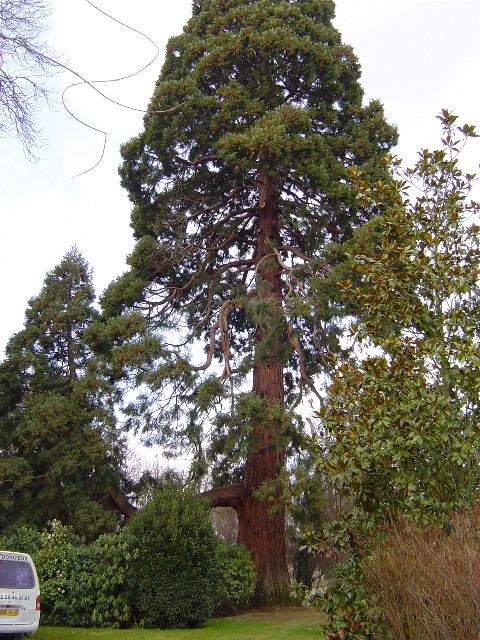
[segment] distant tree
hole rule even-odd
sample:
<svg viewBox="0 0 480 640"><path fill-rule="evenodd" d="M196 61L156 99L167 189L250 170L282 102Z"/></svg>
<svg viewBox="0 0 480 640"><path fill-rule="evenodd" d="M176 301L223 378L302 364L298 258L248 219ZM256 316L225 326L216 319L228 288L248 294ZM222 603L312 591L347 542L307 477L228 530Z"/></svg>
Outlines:
<svg viewBox="0 0 480 640"><path fill-rule="evenodd" d="M353 560L361 560L381 525L403 517L422 525L447 523L453 512L472 506L480 488L479 378L480 374L480 249L479 204L469 199L474 176L461 170L458 156L468 138L476 137L473 126L456 127L456 117L444 110L439 117L443 128L442 147L437 151L422 150L413 169L403 170L399 162L392 159L392 181L370 184L366 178L353 170L361 195L378 209L384 239L373 255L352 254L353 267L363 286L347 280L342 283L347 296L360 301L364 316L352 326L358 358L339 362L324 408L320 414L323 432L319 440L318 464L350 507L327 528L327 535L320 544L351 552ZM354 613L343 617L339 626L363 623L361 579L357 564L351 561L343 570L342 598L336 600L334 610L341 604Z"/></svg>
<svg viewBox="0 0 480 640"><path fill-rule="evenodd" d="M139 365L140 339L132 340L122 353L124 370L131 354L138 383L145 391L131 410L131 425L154 432L160 444L192 451L199 474L213 462L212 479L216 488L208 492L212 505L235 507L239 518L239 538L251 551L257 568L257 601L283 598L287 577L285 554L285 518L280 479L289 449L299 440L299 417L292 411L312 388L312 378L323 369L334 335L332 319L339 310L326 299L319 314L318 290L331 270L323 252L328 243L349 238L353 229L369 217L369 210L359 207L347 182L348 168L356 163L373 179L385 176L381 158L396 140L396 131L385 122L381 105L375 101L363 107L358 60L333 26L334 6L332 0L197 0L183 34L170 40L150 109L170 112L146 115L144 132L123 147L122 181L134 205L132 224L138 243L129 261L131 270L111 286L102 303L108 316L122 313L129 319L132 308L143 312L158 343L144 349L151 366Z"/></svg>
<svg viewBox="0 0 480 640"><path fill-rule="evenodd" d="M114 409L116 394L107 374L95 359L85 339L85 331L99 316L93 305L94 296L88 264L75 247L69 251L57 267L47 274L41 293L29 301L24 329L11 338L6 349L6 358L0 365L0 492L2 500L0 526L2 530L20 523L33 524L40 527L53 518L73 525L78 533L92 537L115 524L114 519L97 502L106 492L120 488L123 453L123 442L117 430Z"/></svg>

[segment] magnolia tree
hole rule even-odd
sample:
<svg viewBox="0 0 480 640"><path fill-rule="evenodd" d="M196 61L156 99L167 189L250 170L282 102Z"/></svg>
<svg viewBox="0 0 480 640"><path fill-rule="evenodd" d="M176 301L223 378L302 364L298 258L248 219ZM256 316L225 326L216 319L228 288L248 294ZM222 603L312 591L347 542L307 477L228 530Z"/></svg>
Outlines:
<svg viewBox="0 0 480 640"><path fill-rule="evenodd" d="M443 128L442 147L436 151L421 150L415 167L404 171L398 161L391 159L392 181L372 184L355 168L351 172L359 190L359 198L373 204L378 214L384 240L371 255L353 254L351 260L357 283L347 279L342 284L346 296L359 300L364 314L351 328L359 357L338 363L326 403L320 413L322 432L317 444L318 462L339 494L345 497L348 509L330 525L322 544L346 548L361 556L374 536L378 525L402 516L422 524L442 523L454 511L471 506L478 493L480 477L479 383L480 365L480 246L478 221L479 205L469 198L475 176L461 171L458 156L468 138L477 137L473 126L456 127L456 117L444 110L439 117ZM334 607L350 602L350 617L343 617L340 626L353 632L361 618L361 587L353 563L345 574L350 580Z"/></svg>
<svg viewBox="0 0 480 640"><path fill-rule="evenodd" d="M369 209L356 200L347 179L349 168L357 164L372 180L387 176L380 159L396 140L396 131L385 122L379 102L363 106L359 62L333 26L334 6L332 0L197 0L182 34L169 40L165 61L141 134L123 146L122 182L133 203L132 224L138 244L129 259L130 270L109 288L103 302L113 333L98 334L99 345L122 341L120 326L127 325L128 341L112 356L144 391L130 410L132 426L149 431L162 445L192 455L198 473L209 471L214 488L207 493L212 505L233 507L239 516L239 538L251 551L256 564L258 600L272 600L284 595L287 577L285 554L285 516L279 481L290 449L299 438L299 420L293 410L304 392L312 390L312 379L322 370L331 345L332 319L337 312L329 300L314 295L331 270L324 250L329 243L349 238L353 229L369 217ZM134 310L143 313L151 333L146 345L132 327Z"/></svg>

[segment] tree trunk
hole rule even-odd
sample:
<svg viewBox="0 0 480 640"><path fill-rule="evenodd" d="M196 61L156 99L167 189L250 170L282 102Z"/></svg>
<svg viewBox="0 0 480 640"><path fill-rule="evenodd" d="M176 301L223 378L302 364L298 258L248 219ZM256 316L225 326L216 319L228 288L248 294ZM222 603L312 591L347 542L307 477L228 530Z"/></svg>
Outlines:
<svg viewBox="0 0 480 640"><path fill-rule="evenodd" d="M285 505L275 484L284 466L285 454L281 436L281 426L279 414L284 405L284 383L282 353L285 331L282 308L282 293L281 270L274 248L280 246L279 224L279 211L274 181L264 170L259 172L258 237L254 255L257 279L257 294L263 301L268 302L265 320L255 329L256 350L253 377L253 392L263 399L265 410L261 418L253 417L253 453L247 458L243 483L208 491L202 494L210 500L211 506L229 506L236 510L238 517L238 542L245 544L251 553L255 564L257 577L256 604L270 604L283 601L286 595L288 579L285 538ZM266 483L273 484L273 493L262 500L255 494Z"/></svg>
<svg viewBox="0 0 480 640"><path fill-rule="evenodd" d="M287 571L285 547L285 507L280 501L261 500L255 497L254 493L266 481L276 480L284 457L276 451L262 451L249 458L247 462L247 470L245 478L245 491L246 495L241 508L237 510L239 523L238 542L245 544L250 551L256 568L257 583L255 600L257 604L271 604L285 600L287 581Z"/></svg>
<svg viewBox="0 0 480 640"><path fill-rule="evenodd" d="M278 494L278 487L273 486L273 494L268 499L260 500L254 494L266 482L275 482L284 466L284 455L280 432L281 428L278 412L284 405L284 383L282 353L284 326L282 308L281 270L273 248L280 246L279 227L279 211L273 179L264 170L259 175L258 236L255 257L258 296L271 303L264 323L256 328L256 353L253 377L253 392L264 400L266 417L253 423L254 453L247 459L244 478L245 498L239 512L239 542L244 543L252 554L257 573L257 587L256 598L258 603L274 602L284 599L288 580L285 545L285 506Z"/></svg>

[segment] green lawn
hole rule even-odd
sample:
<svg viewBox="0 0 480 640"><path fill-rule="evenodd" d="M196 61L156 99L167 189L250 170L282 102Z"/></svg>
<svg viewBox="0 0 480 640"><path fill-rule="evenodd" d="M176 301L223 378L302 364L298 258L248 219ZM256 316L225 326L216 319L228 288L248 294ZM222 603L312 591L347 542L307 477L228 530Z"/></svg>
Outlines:
<svg viewBox="0 0 480 640"><path fill-rule="evenodd" d="M210 621L202 629L165 631L138 629L123 630L105 629L83 629L40 627L39 631L33 636L32 640L211 640L303 640L315 638L323 640L323 635L320 628L321 615L314 611L290 608L287 609L248 613L233 617L214 619Z"/></svg>

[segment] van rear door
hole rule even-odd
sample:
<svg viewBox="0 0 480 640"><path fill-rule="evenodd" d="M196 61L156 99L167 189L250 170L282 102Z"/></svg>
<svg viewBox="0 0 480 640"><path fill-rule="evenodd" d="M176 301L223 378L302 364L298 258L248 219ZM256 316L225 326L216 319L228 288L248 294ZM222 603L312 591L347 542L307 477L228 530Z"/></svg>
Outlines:
<svg viewBox="0 0 480 640"><path fill-rule="evenodd" d="M38 582L33 563L28 555L12 552L0 551L0 634L4 625L30 625L35 624L37 614L37 599L39 595Z"/></svg>

